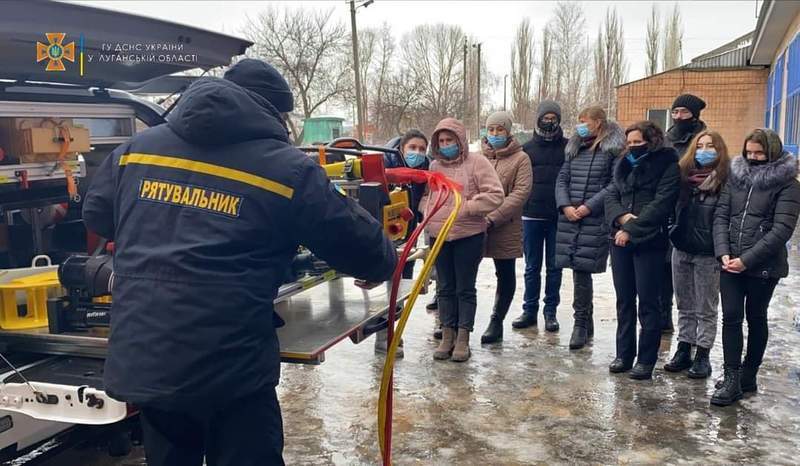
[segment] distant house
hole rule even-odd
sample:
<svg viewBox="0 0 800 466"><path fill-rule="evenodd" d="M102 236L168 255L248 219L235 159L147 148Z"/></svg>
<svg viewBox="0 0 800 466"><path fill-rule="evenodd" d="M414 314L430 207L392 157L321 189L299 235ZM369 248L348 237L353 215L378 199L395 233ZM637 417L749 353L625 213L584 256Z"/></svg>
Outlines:
<svg viewBox="0 0 800 466"><path fill-rule="evenodd" d="M313 117L305 119L303 125L303 144L308 145L318 143L326 143L343 136L343 126L344 118L333 116L323 116L319 117Z"/></svg>
<svg viewBox="0 0 800 466"><path fill-rule="evenodd" d="M750 63L754 65L764 65L769 67L768 81L765 87L764 106L761 123L781 134L786 149L797 155L800 142L800 1L785 1L765 0L761 8L751 50Z"/></svg>
<svg viewBox="0 0 800 466"><path fill-rule="evenodd" d="M763 64L754 65L750 60L755 34L751 32L707 53L693 59L686 65L622 85L617 87L617 119L623 127L644 119L654 121L666 130L671 124L670 110L672 102L679 94L690 93L698 96L707 102L707 107L702 111L701 118L711 128L720 132L732 152L738 151L743 139L749 131L764 124L765 101L764 96L770 70Z"/></svg>

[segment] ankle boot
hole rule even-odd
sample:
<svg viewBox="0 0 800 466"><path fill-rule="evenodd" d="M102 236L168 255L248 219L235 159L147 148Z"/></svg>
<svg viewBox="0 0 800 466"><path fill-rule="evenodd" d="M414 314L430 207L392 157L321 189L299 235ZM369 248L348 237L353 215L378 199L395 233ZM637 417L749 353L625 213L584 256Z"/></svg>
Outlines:
<svg viewBox="0 0 800 466"><path fill-rule="evenodd" d="M696 379L704 379L709 377L712 373L712 369L709 358L709 349L698 346L696 352L693 364L692 365L687 374L689 378Z"/></svg>
<svg viewBox="0 0 800 466"><path fill-rule="evenodd" d="M741 381L741 368L736 366L724 366L724 379L721 387L717 389L711 398L710 403L716 406L729 406L742 398Z"/></svg>
<svg viewBox="0 0 800 466"><path fill-rule="evenodd" d="M754 367L749 364L746 358L742 367L741 380L741 388L742 392L757 392L757 379L758 367Z"/></svg>
<svg viewBox="0 0 800 466"><path fill-rule="evenodd" d="M438 314L438 312L435 317L435 325L433 335L434 339L441 340L442 338L442 324Z"/></svg>
<svg viewBox="0 0 800 466"><path fill-rule="evenodd" d="M470 358L471 354L469 347L469 338L470 334L469 330L459 327L454 348L452 352L451 360L455 362L465 362Z"/></svg>
<svg viewBox="0 0 800 466"><path fill-rule="evenodd" d="M426 305L426 309L429 310L438 310L438 303L436 294L434 292L434 294L431 301Z"/></svg>
<svg viewBox="0 0 800 466"><path fill-rule="evenodd" d="M547 332L555 332L559 331L560 327L560 326L555 316L550 317L546 316L545 317L545 328Z"/></svg>
<svg viewBox="0 0 800 466"><path fill-rule="evenodd" d="M654 369L654 364L645 364L637 362L629 373L629 378L636 380L647 380L652 378L652 374Z"/></svg>
<svg viewBox="0 0 800 466"><path fill-rule="evenodd" d="M588 336L588 332L583 323L580 324L576 323L573 328L572 335L569 344L569 348L572 350L576 350L582 348L586 345Z"/></svg>
<svg viewBox="0 0 800 466"><path fill-rule="evenodd" d="M685 342L679 342L676 352L670 361L664 366L664 370L671 372L680 372L692 366L691 345Z"/></svg>
<svg viewBox="0 0 800 466"><path fill-rule="evenodd" d="M439 360L446 360L450 358L455 345L455 340L456 330L445 326L442 330L442 338L440 343L434 354L434 359Z"/></svg>
<svg viewBox="0 0 800 466"><path fill-rule="evenodd" d="M484 344L494 343L503 340L503 319L499 316L494 313L491 317L490 322L485 332L481 337L481 343Z"/></svg>
<svg viewBox="0 0 800 466"><path fill-rule="evenodd" d="M537 314L533 313L523 312L519 317L512 322L512 327L516 329L522 329L538 325L538 321Z"/></svg>

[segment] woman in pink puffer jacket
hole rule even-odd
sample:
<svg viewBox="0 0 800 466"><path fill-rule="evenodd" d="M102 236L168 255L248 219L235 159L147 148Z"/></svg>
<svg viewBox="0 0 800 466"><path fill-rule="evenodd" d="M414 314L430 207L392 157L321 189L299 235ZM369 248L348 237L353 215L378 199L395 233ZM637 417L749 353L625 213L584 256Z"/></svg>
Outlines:
<svg viewBox="0 0 800 466"><path fill-rule="evenodd" d="M436 261L438 305L440 318L443 326L441 342L433 357L440 360L466 361L470 358L469 335L473 330L476 307L476 282L478 267L482 257L487 224L485 217L501 205L504 198L504 190L499 178L491 163L480 153L469 154L465 126L455 118L446 118L438 124L431 138L431 152L433 159L429 171L439 172L462 186L463 202L455 222ZM446 206L432 216L426 232L434 241L455 205L452 197ZM427 192L420 203L420 211L425 212L432 196Z"/></svg>

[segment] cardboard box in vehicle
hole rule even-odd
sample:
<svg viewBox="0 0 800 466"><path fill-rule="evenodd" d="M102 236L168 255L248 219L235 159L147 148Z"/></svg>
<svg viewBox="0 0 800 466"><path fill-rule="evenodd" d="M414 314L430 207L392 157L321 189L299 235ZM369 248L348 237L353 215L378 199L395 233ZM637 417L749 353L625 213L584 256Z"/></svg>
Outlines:
<svg viewBox="0 0 800 466"><path fill-rule="evenodd" d="M70 135L70 141L67 151L67 159L75 159L77 152L90 152L90 142L88 129L73 126L72 119L20 118L0 118L0 143L8 156L19 159L20 163L27 163L51 161L56 161L61 150L61 134L57 126L61 125L68 128Z"/></svg>

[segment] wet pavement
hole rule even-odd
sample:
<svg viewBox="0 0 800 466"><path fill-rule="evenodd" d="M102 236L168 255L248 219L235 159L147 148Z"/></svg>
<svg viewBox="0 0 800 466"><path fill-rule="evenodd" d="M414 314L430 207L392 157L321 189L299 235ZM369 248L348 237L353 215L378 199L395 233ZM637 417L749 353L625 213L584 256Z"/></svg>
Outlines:
<svg viewBox="0 0 800 466"><path fill-rule="evenodd" d="M709 407L709 398L722 365L721 327L711 354L715 373L711 379L698 381L662 370L675 346L676 335L664 335L654 379L641 382L608 373L607 366L614 356L614 293L610 273L595 275L595 304L596 330L593 344L574 352L567 348L571 330L571 273L565 270L559 311L560 333L547 333L542 329L511 330L510 321L521 310L523 261L518 261L518 292L506 325L503 343L481 346L478 341L491 313L494 275L491 260L482 263L478 284L479 308L470 362L462 363L432 361L432 354L437 343L432 337L433 316L425 311L425 295L414 309L405 336L405 358L397 363L395 381L394 463L398 464L499 465L560 464L800 464L800 436L800 242L793 240L791 258L792 275L778 285L769 311L770 339L759 379L759 393L746 398L736 406L725 408ZM373 353L372 339L356 346L346 341L327 353L327 361L320 366L284 365L279 393L283 410L286 437L285 460L290 465L370 465L379 463L376 423L378 388L383 359ZM111 461L87 452L65 455L47 464L59 465L144 464L139 448L128 459Z"/></svg>

